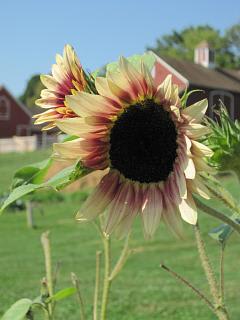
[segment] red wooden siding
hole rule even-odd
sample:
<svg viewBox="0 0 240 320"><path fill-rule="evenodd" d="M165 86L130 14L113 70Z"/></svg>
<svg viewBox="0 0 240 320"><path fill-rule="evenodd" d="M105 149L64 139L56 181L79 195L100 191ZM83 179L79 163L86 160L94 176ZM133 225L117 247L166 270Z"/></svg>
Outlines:
<svg viewBox="0 0 240 320"><path fill-rule="evenodd" d="M22 125L22 130L20 130L19 135L27 135L27 131L26 127L31 123L31 117L18 103L4 87L0 87L0 101L4 101L0 107L1 109L2 107L2 113L0 109L0 138L6 138L11 137L17 134L17 128ZM6 103L9 107L9 116L4 119L4 114L6 107Z"/></svg>

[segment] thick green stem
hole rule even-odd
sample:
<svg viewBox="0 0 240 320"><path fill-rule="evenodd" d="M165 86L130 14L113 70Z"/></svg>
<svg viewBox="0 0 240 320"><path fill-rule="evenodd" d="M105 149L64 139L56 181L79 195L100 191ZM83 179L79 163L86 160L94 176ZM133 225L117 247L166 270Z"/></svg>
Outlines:
<svg viewBox="0 0 240 320"><path fill-rule="evenodd" d="M204 242L201 236L201 235L198 223L194 228L195 232L196 239L199 255L209 286L210 291L213 298L214 303L215 307L215 313L219 320L227 320L230 318L229 317L226 310L222 304L221 305L221 300L219 296L218 287L216 279L212 268L206 251Z"/></svg>
<svg viewBox="0 0 240 320"><path fill-rule="evenodd" d="M102 320L106 320L107 312L107 308L111 283L110 275L111 269L111 260L110 239L108 235L104 235L103 237L104 251L104 267L105 265L104 275L103 292L102 297L101 314L100 319Z"/></svg>
<svg viewBox="0 0 240 320"><path fill-rule="evenodd" d="M98 300L99 292L100 274L100 260L102 252L101 251L97 251L96 254L96 272L95 287L94 296L93 313L93 320L97 320L98 318Z"/></svg>
<svg viewBox="0 0 240 320"><path fill-rule="evenodd" d="M54 296L53 295L53 281L52 270L51 251L49 235L51 233L48 231L46 232L44 232L41 236L41 241L42 243L45 260L45 264L46 274L47 285L49 296L50 297ZM53 308L53 304L51 303L49 303L49 313L52 318Z"/></svg>
<svg viewBox="0 0 240 320"><path fill-rule="evenodd" d="M119 258L112 271L110 276L110 280L113 281L118 274L122 269L129 256L131 253L130 249L129 251L129 246L130 232L126 238L123 249L122 250L121 254Z"/></svg>
<svg viewBox="0 0 240 320"><path fill-rule="evenodd" d="M199 200L197 199L199 198L194 197L195 202L198 208L204 212L218 219L232 227L233 229L239 233L240 233L240 224L235 223L232 219L226 216L220 212L206 205Z"/></svg>

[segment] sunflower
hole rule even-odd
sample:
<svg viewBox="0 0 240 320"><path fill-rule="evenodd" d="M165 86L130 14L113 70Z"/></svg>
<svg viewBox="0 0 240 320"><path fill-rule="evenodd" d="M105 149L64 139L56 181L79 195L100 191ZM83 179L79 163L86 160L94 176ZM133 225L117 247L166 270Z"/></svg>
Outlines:
<svg viewBox="0 0 240 320"><path fill-rule="evenodd" d="M83 70L81 65L73 49L70 45L66 45L64 48L63 56L56 54L56 63L52 67L52 75L41 75L41 80L43 84L46 88L41 91L41 98L35 101L37 105L48 110L42 113L33 116L37 119L34 124L41 124L47 122L51 122L42 129L47 130L55 127L55 120L63 118L72 118L77 116L74 111L65 104L65 99L66 95L72 94L76 91L83 91L86 86L86 82Z"/></svg>
<svg viewBox="0 0 240 320"><path fill-rule="evenodd" d="M84 166L93 170L100 170L109 169L96 188L83 205L77 215L78 220L90 220L105 212L105 231L108 235L114 231L120 236L127 235L136 216L140 216L142 220L144 233L146 237L152 236L158 226L161 219L176 233L180 232L180 218L193 225L197 223L197 210L191 193L196 193L204 197L209 198L200 173L211 171L203 158L212 155L212 151L207 147L196 140L209 132L208 128L200 123L206 111L208 104L206 98L186 108L182 108L178 93L178 87L172 84L171 76L167 76L164 82L156 87L149 71L143 62L137 71L126 58L120 58L119 65L119 71L107 73L106 78L97 77L95 84L99 95L80 92L73 96L66 96L67 105L79 116L77 118L56 120L56 124L64 132L81 137L69 142L55 144L54 148L56 157L68 160L81 160Z"/></svg>

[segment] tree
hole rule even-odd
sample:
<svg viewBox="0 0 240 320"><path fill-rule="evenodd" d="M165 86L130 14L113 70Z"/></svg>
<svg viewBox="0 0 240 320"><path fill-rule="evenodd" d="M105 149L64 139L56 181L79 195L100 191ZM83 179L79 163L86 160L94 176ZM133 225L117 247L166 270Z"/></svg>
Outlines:
<svg viewBox="0 0 240 320"><path fill-rule="evenodd" d="M222 36L219 31L208 25L202 25L204 26L189 27L179 31L174 30L171 34L164 35L159 39L157 41L156 46L147 48L162 56L166 56L193 61L194 57L194 49L201 41L205 40L209 42L211 46L215 49L215 55L216 65L222 67L235 68L240 66L239 59L236 59L236 54L233 49L229 38L230 34L235 40L238 29L239 28L234 28L234 30L225 35ZM240 41L240 37L238 33L239 38L236 38Z"/></svg>
<svg viewBox="0 0 240 320"><path fill-rule="evenodd" d="M32 76L28 82L25 90L23 94L23 95L20 96L19 99L23 104L30 108L34 106L35 106L35 101L40 97L40 93L41 91L44 87L41 82L40 77L41 76L37 74L37 75Z"/></svg>

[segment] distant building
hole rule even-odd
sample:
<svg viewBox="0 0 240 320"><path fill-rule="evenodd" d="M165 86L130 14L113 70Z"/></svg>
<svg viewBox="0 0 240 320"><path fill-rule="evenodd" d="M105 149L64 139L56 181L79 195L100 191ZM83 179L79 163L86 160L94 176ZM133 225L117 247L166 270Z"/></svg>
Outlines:
<svg viewBox="0 0 240 320"><path fill-rule="evenodd" d="M0 86L0 153L5 152L34 150L38 148L43 148L48 146L57 141L58 137L55 133L57 132L53 130L51 132L41 131L41 126L39 125L37 126L33 124L33 120L32 118L33 114L37 112L35 108L30 109L25 106L10 93L4 86Z"/></svg>
<svg viewBox="0 0 240 320"><path fill-rule="evenodd" d="M32 115L28 108L23 105L20 101L16 100L13 96L4 86L0 86L0 138L9 138L15 136L27 136L31 135L32 119Z"/></svg>
<svg viewBox="0 0 240 320"><path fill-rule="evenodd" d="M213 117L213 106L218 104L220 99L223 101L227 108L232 119L240 118L240 70L233 70L215 67L214 60L214 51L206 41L202 41L195 49L194 62L187 61L166 57L158 57L153 72L153 74L157 83L161 83L169 72L173 77L173 82L179 86L180 90L184 91L187 87L189 90L200 89L204 92L197 92L189 96L188 105L200 100L198 99L208 98L209 102L209 107L207 112L208 116Z"/></svg>

